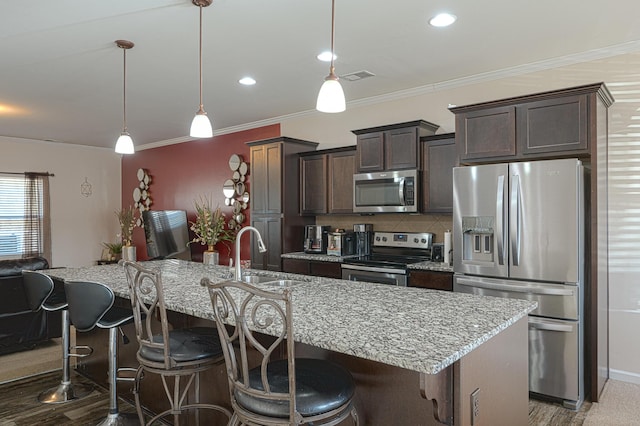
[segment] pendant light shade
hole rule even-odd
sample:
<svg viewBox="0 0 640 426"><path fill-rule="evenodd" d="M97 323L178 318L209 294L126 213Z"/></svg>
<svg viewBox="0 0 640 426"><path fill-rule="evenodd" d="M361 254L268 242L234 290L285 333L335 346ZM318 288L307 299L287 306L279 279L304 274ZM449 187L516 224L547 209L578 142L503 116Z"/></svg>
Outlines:
<svg viewBox="0 0 640 426"><path fill-rule="evenodd" d="M203 92L202 85L203 87L202 66L202 8L210 5L213 0L192 0L193 4L199 7L199 79L200 85L199 89L200 97L200 103L199 108L192 122L190 129L190 136L197 138L208 138L213 136L212 125L204 109L203 102Z"/></svg>
<svg viewBox="0 0 640 426"><path fill-rule="evenodd" d="M122 154L134 154L135 150L132 138L128 132L123 131L117 140L115 147L115 152Z"/></svg>
<svg viewBox="0 0 640 426"><path fill-rule="evenodd" d="M116 40L115 42L117 46L123 50L123 56L124 58L123 63L124 67L123 78L123 129L115 145L115 152L121 154L131 154L135 153L133 141L127 129L126 118L126 51L134 47L134 43L127 40Z"/></svg>
<svg viewBox="0 0 640 426"><path fill-rule="evenodd" d="M332 0L331 38L331 57L330 72L322 86L318 95L316 106L316 109L321 112L332 113L342 112L346 109L346 105L344 93L338 78L335 73L334 62L335 55L334 44L335 22L335 0Z"/></svg>

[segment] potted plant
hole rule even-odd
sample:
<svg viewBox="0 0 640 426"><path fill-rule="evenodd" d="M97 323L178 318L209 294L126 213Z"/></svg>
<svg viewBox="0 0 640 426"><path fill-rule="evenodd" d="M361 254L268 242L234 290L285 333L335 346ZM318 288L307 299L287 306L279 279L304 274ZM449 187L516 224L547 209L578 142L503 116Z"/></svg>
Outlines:
<svg viewBox="0 0 640 426"><path fill-rule="evenodd" d="M195 238L189 243L199 243L207 246L207 250L203 254L203 263L212 264L218 264L219 258L219 254L215 249L215 245L219 242L232 242L235 237L232 231L225 228L226 219L219 207L214 210L209 199L201 197L200 199L194 201L194 205L196 212L196 218L194 222L190 222L190 229L194 232Z"/></svg>
<svg viewBox="0 0 640 426"><path fill-rule="evenodd" d="M115 213L118 219L121 230L123 260L135 261L137 257L136 254L136 247L132 245L133 230L136 224L135 209L131 206L115 211Z"/></svg>
<svg viewBox="0 0 640 426"><path fill-rule="evenodd" d="M112 261L116 261L121 259L122 251L122 243L118 242L114 243L103 243L103 245L108 252L107 256L103 256L103 260Z"/></svg>

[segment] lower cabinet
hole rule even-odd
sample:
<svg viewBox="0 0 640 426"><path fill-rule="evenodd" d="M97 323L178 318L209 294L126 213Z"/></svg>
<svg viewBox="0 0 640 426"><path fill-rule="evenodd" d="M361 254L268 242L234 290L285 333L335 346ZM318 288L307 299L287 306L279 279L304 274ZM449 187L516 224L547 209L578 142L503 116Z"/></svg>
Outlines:
<svg viewBox="0 0 640 426"><path fill-rule="evenodd" d="M283 272L323 277L341 279L341 263L337 262L309 261L307 260L283 258Z"/></svg>
<svg viewBox="0 0 640 426"><path fill-rule="evenodd" d="M409 275L408 284L409 287L417 287L431 289L450 291L453 291L453 273L449 272L418 270L411 270Z"/></svg>
<svg viewBox="0 0 640 426"><path fill-rule="evenodd" d="M281 271L282 235L282 218L278 215L269 215L267 216L256 216L251 218L251 226L255 227L260 233L264 243L268 249L265 253L261 253L258 248L257 240L253 234L251 234L252 243L251 246L251 252L252 268L276 271Z"/></svg>

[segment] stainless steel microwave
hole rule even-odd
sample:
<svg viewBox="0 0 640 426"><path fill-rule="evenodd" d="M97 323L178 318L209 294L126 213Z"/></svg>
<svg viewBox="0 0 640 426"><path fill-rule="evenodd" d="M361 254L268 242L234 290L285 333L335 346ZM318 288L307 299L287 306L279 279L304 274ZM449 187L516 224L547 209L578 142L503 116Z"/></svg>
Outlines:
<svg viewBox="0 0 640 426"><path fill-rule="evenodd" d="M355 174L353 178L353 190L354 196L353 211L357 213L395 213L404 212L413 213L418 212L419 174L418 170L403 170L401 171L388 171L384 172Z"/></svg>

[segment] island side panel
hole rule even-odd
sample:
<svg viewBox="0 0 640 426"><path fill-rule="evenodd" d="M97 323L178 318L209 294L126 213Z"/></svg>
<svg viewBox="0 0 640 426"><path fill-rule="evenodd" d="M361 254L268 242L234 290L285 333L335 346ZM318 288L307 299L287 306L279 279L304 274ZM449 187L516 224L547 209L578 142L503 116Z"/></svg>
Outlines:
<svg viewBox="0 0 640 426"><path fill-rule="evenodd" d="M404 425L419 426L443 425L435 419L432 402L424 399L421 395L420 382L420 373L413 371L349 355L326 350L308 345L296 343L296 357L307 357L332 360L347 368L354 378L356 385L354 400L359 419L361 425L374 426ZM353 424L347 421L347 425Z"/></svg>
<svg viewBox="0 0 640 426"><path fill-rule="evenodd" d="M454 364L454 425L488 426L493 425L528 425L528 318L524 317L471 352ZM473 419L472 395L478 388L476 413Z"/></svg>

